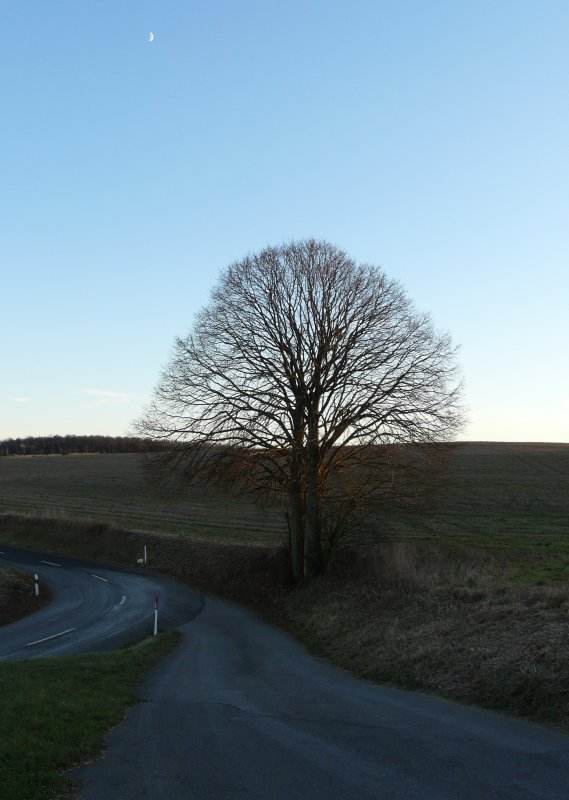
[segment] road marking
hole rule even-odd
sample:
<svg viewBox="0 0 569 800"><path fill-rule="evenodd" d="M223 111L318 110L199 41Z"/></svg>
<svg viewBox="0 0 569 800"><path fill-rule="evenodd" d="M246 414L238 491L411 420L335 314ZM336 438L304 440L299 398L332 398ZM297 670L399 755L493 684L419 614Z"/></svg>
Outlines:
<svg viewBox="0 0 569 800"><path fill-rule="evenodd" d="M66 634L75 630L77 628L73 627L64 631L44 638L27 644L24 646L30 646L47 641L48 640L62 636Z"/></svg>
<svg viewBox="0 0 569 800"><path fill-rule="evenodd" d="M42 560L41 563L43 563L54 566L61 567L61 564L56 563L54 562Z"/></svg>
<svg viewBox="0 0 569 800"><path fill-rule="evenodd" d="M108 579L106 579L98 575L94 574L92 574L92 578L93 577L105 582L109 582Z"/></svg>
<svg viewBox="0 0 569 800"><path fill-rule="evenodd" d="M119 604L119 606L122 606L126 600L126 596L124 595L123 595L121 600Z"/></svg>
<svg viewBox="0 0 569 800"><path fill-rule="evenodd" d="M4 551L0 551L0 555L5 555L5 552Z"/></svg>

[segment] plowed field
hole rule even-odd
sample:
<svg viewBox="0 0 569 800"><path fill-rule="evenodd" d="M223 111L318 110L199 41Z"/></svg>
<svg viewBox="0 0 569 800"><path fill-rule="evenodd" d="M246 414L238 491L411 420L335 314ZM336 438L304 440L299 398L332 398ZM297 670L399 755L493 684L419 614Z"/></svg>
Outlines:
<svg viewBox="0 0 569 800"><path fill-rule="evenodd" d="M279 539L286 532L283 513L273 510L264 510L245 500L230 498L215 492L164 493L145 480L144 457L138 454L103 454L95 455L0 457L0 512L28 513L42 516L59 515L113 522L125 528L164 530L168 532L191 533L218 538L234 537L255 540Z"/></svg>
<svg viewBox="0 0 569 800"><path fill-rule="evenodd" d="M228 497L216 491L190 491L166 494L145 480L144 456L136 454L36 456L0 458L0 512L31 513L37 515L61 515L115 522L122 527L184 533L206 537L246 539L253 541L280 541L286 534L286 523L282 509L261 509L247 499ZM498 547L569 553L569 444L463 443L454 448L447 475L448 484L425 508L411 512L388 510L378 521L378 532L391 538L448 539Z"/></svg>

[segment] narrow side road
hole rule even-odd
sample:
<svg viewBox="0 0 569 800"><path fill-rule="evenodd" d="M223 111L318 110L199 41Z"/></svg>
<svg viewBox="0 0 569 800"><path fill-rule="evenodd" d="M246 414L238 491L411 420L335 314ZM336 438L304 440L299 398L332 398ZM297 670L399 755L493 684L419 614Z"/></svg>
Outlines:
<svg viewBox="0 0 569 800"><path fill-rule="evenodd" d="M31 574L39 574L40 586L48 584L53 598L51 603L36 613L0 629L0 660L14 660L113 650L153 632L155 597L159 597L159 630L176 628L194 618L201 610L204 601L201 595L176 582L138 572L99 566L72 559L0 545L0 564Z"/></svg>
<svg viewBox="0 0 569 800"><path fill-rule="evenodd" d="M567 800L569 796L569 735L422 695L383 688L353 679L311 657L296 641L240 608L207 597L202 613L183 627L182 645L154 670L139 691L143 702L129 711L126 720L113 731L103 760L71 771L70 777L77 781L78 796L84 800L194 800L250 798L254 800L486 800Z"/></svg>

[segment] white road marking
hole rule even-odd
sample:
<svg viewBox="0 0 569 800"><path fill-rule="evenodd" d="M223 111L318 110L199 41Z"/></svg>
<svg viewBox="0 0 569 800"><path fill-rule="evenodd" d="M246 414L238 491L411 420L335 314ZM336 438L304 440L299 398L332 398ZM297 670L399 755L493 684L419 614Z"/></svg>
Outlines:
<svg viewBox="0 0 569 800"><path fill-rule="evenodd" d="M123 595L121 600L119 604L119 606L122 606L126 600L126 596L124 595Z"/></svg>
<svg viewBox="0 0 569 800"><path fill-rule="evenodd" d="M55 638L62 636L66 634L75 630L77 628L73 627L64 631L44 638L27 644L24 646L31 646Z"/></svg>
<svg viewBox="0 0 569 800"><path fill-rule="evenodd" d="M92 578L93 577L105 582L109 582L108 579L106 579L102 577L95 574L92 574Z"/></svg>
<svg viewBox="0 0 569 800"><path fill-rule="evenodd" d="M4 551L0 551L0 555L5 555L5 552Z"/></svg>
<svg viewBox="0 0 569 800"><path fill-rule="evenodd" d="M59 567L62 565L54 562L42 560L41 563L45 563L46 564L55 566Z"/></svg>

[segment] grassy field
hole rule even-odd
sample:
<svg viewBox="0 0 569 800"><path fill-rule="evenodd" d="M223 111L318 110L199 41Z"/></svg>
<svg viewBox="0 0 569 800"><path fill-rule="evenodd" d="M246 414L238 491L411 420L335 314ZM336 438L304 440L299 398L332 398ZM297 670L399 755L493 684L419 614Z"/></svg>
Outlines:
<svg viewBox="0 0 569 800"><path fill-rule="evenodd" d="M26 661L0 665L0 695L2 699L2 735L0 739L0 795L10 800L52 800L73 797L72 786L61 772L98 755L103 747L104 736L108 729L121 720L125 707L137 702L132 689L142 678L146 670L175 645L178 634L169 632L112 653Z"/></svg>
<svg viewBox="0 0 569 800"><path fill-rule="evenodd" d="M536 537L556 537L566 535L569 531L569 444L466 443L455 446L446 478L449 485L435 498L432 507L418 515L402 515L392 520L391 533L418 536L422 538L450 537L455 540L465 538L499 546L514 539L521 547L528 538L533 542Z"/></svg>
<svg viewBox="0 0 569 800"><path fill-rule="evenodd" d="M569 577L569 444L466 443L454 447L448 471L446 488L433 498L429 506L415 511L388 510L378 523L379 535L392 539L448 540L498 549L562 554L568 557L557 569L557 577ZM276 509L263 510L244 499L227 497L217 492L196 490L169 495L145 480L144 456L134 454L108 455L14 457L0 459L0 513L27 513L39 516L65 516L114 523L123 528L242 541L281 542L286 533L284 514Z"/></svg>
<svg viewBox="0 0 569 800"><path fill-rule="evenodd" d="M124 528L159 531L183 535L187 533L220 539L229 538L251 541L273 541L281 538L285 531L284 515L274 510L263 510L244 500L226 497L214 491L190 491L173 494L162 491L145 479L145 456L137 454L103 454L99 455L38 456L0 458L0 512L27 513L39 516L66 516L114 523Z"/></svg>
<svg viewBox="0 0 569 800"><path fill-rule="evenodd" d="M403 540L417 539L432 542L447 542L491 551L518 580L525 582L569 582L569 444L465 443L456 446L451 458L447 477L448 485L424 508L417 511L389 511L383 520L384 530L390 539Z"/></svg>

